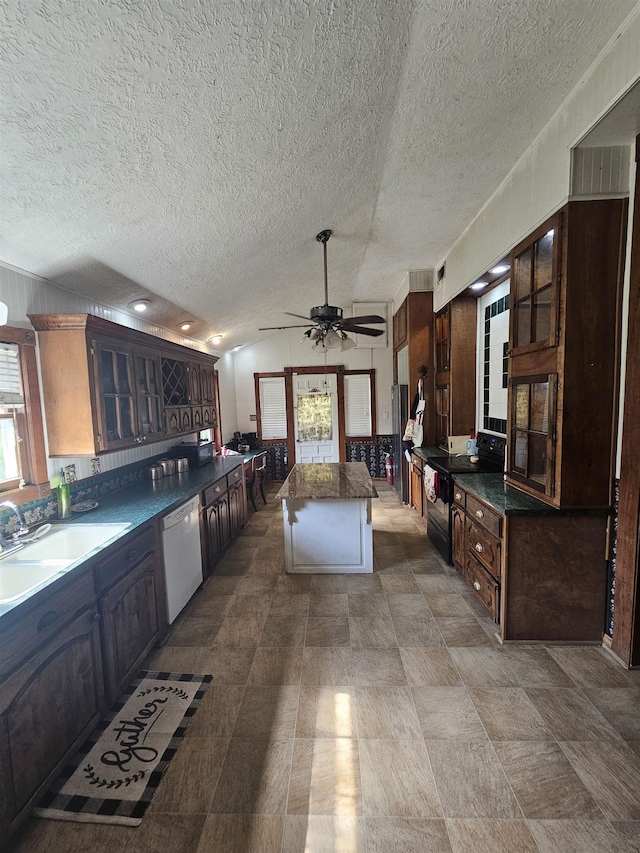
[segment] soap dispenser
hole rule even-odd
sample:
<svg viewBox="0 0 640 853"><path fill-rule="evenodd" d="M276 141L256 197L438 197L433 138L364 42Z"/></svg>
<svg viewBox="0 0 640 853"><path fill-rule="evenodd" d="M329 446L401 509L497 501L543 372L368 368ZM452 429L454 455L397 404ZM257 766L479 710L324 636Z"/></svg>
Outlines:
<svg viewBox="0 0 640 853"><path fill-rule="evenodd" d="M64 469L61 469L60 474L60 481L57 490L57 503L58 519L67 519L71 517L71 506L70 487L66 480Z"/></svg>

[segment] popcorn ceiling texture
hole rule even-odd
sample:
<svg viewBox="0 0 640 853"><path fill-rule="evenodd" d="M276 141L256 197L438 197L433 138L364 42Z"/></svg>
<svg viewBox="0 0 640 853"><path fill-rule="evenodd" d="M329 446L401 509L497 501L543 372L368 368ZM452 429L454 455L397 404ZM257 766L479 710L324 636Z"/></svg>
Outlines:
<svg viewBox="0 0 640 853"><path fill-rule="evenodd" d="M322 255L313 237L324 226L336 230L329 248L330 302L345 306L355 299L390 299L407 269L433 267L463 230L634 7L636 0L533 0L522 4L504 0L222 0L173 0L169 2L96 0L7 1L3 15L2 260L116 308L124 308L134 296L157 295L152 321L173 326L188 315L201 318L200 337L224 329L227 346L258 338L257 326L276 324L286 309L303 314L322 301Z"/></svg>

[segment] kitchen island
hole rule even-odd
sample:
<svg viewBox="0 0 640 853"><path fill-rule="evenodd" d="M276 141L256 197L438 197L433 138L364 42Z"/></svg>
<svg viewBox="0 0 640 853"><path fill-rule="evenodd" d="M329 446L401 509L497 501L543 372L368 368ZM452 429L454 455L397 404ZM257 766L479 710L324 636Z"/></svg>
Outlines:
<svg viewBox="0 0 640 853"><path fill-rule="evenodd" d="M358 462L341 463L299 463L294 466L275 498L282 499L286 570L290 573L371 573L373 569L373 546L371 500L378 495L366 465Z"/></svg>

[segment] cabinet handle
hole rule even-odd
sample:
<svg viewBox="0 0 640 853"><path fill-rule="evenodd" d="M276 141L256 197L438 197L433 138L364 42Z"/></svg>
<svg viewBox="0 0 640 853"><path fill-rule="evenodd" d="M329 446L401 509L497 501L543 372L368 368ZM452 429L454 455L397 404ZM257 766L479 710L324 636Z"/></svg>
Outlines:
<svg viewBox="0 0 640 853"><path fill-rule="evenodd" d="M129 561L135 558L138 554L138 552L136 548L131 548L126 552L125 556L125 560Z"/></svg>
<svg viewBox="0 0 640 853"><path fill-rule="evenodd" d="M479 510L476 510L475 514L478 518L482 518L484 517L484 513L481 509L477 509Z"/></svg>
<svg viewBox="0 0 640 853"><path fill-rule="evenodd" d="M483 546L478 542L475 546L475 550L479 553L482 553L484 550Z"/></svg>
<svg viewBox="0 0 640 853"><path fill-rule="evenodd" d="M53 611L48 611L43 614L38 623L37 631L41 631L45 629L57 621L58 617L57 612Z"/></svg>
<svg viewBox="0 0 640 853"><path fill-rule="evenodd" d="M473 583L473 587L478 591L482 590L481 589L481 585L478 581L474 581Z"/></svg>
<svg viewBox="0 0 640 853"><path fill-rule="evenodd" d="M221 491L221 487L220 486L216 486L214 489L215 492L218 493Z"/></svg>
<svg viewBox="0 0 640 853"><path fill-rule="evenodd" d="M460 492L456 492L455 494L455 498L456 500L460 500L462 498L462 494Z"/></svg>
<svg viewBox="0 0 640 853"><path fill-rule="evenodd" d="M100 621L101 617L100 613L97 612L93 614L91 618L91 622L96 623Z"/></svg>

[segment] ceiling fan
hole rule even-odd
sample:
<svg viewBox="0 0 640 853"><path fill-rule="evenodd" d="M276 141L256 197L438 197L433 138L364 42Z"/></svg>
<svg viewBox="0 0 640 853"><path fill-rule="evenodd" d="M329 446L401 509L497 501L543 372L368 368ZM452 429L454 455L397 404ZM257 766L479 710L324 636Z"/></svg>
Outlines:
<svg viewBox="0 0 640 853"><path fill-rule="evenodd" d="M306 320L306 324L261 328L260 331L285 329L290 328L308 328L304 334L313 342L314 349L324 350L340 346L343 349L349 349L355 346L353 340L347 336L349 332L374 337L384 334L384 329L370 329L361 324L386 324L385 318L377 315L365 315L348 318L344 318L342 309L328 304L327 249L327 243L333 231L328 229L322 231L316 236L316 240L323 244L324 264L324 304L310 309L309 318L289 312L282 312L289 316Z"/></svg>

